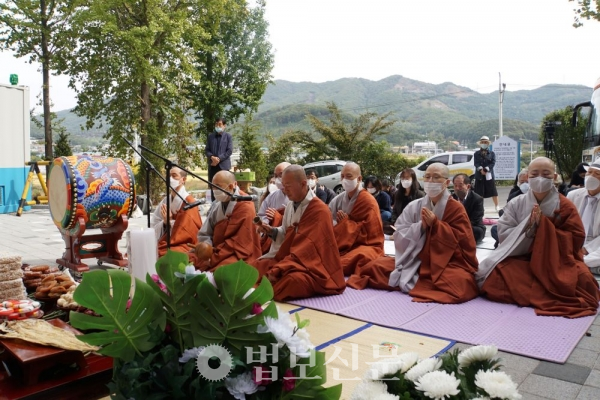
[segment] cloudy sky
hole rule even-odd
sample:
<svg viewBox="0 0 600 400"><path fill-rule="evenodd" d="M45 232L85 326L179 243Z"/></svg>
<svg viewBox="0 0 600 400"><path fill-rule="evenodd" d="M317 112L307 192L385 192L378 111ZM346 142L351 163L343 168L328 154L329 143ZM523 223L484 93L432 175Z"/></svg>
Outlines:
<svg viewBox="0 0 600 400"><path fill-rule="evenodd" d="M275 50L274 78L298 82L303 81L322 82L348 77L358 77L377 80L396 74L428 83L452 82L485 93L498 90L500 72L507 91L532 89L548 83L592 85L600 75L600 21L586 21L583 28L572 28L576 3L563 0L267 0L267 19L270 24L270 38ZM41 87L41 77L37 67L0 52L0 83L8 84L9 73L19 73L20 84L31 86L32 105ZM75 106L74 94L68 90L66 77L53 77L52 93L56 111Z"/></svg>

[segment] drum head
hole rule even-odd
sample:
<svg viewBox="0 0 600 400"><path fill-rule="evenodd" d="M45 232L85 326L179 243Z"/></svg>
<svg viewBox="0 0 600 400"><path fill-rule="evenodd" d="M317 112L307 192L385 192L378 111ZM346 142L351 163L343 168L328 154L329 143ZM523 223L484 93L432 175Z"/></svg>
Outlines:
<svg viewBox="0 0 600 400"><path fill-rule="evenodd" d="M72 184L69 178L69 174L66 168L68 168L68 162L63 159L56 159L53 164L48 181L49 199L49 207L53 221L58 228L68 228L72 214Z"/></svg>

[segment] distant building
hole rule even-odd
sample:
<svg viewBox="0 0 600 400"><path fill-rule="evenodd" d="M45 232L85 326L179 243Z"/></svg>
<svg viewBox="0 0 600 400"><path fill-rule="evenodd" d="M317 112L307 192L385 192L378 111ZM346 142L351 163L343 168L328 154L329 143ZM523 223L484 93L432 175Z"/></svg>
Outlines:
<svg viewBox="0 0 600 400"><path fill-rule="evenodd" d="M416 142L413 144L412 153L421 154L436 154L437 152L437 143L433 141L427 141L425 142Z"/></svg>

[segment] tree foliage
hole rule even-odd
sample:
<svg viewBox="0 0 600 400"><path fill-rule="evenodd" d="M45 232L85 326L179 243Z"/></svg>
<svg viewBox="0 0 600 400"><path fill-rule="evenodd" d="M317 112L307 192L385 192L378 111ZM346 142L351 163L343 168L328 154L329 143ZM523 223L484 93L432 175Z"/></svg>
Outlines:
<svg viewBox="0 0 600 400"><path fill-rule="evenodd" d="M233 134L238 140L240 147L240 158L237 165L239 169L249 169L255 172L255 182L259 187L265 182L268 172L265 155L262 153L261 144L258 139L258 130L260 129L260 125L252 120L251 117L247 117L242 124L238 126L239 131Z"/></svg>
<svg viewBox="0 0 600 400"><path fill-rule="evenodd" d="M66 131L64 127L60 127L57 131L58 132L58 136L54 146L54 156L56 157L69 156L73 155L69 140L69 135Z"/></svg>
<svg viewBox="0 0 600 400"><path fill-rule="evenodd" d="M584 138L587 118L578 118L578 123L574 128L571 124L571 120L573 113L573 107L569 106L561 110L556 110L546 115L542 121L539 138L542 143L547 136L544 132L544 128L547 123L551 124L554 128L554 151L549 155L557 164L558 170L564 181L570 176L582 159L582 153L584 146Z"/></svg>
<svg viewBox="0 0 600 400"><path fill-rule="evenodd" d="M195 110L200 120L199 131L200 137L206 137L213 129L215 120L219 117L223 117L230 123L236 122L241 115L256 112L262 96L271 80L271 73L274 63L274 56L268 38L268 24L264 17L265 9L265 0L256 0L254 7L248 6L247 0L224 0L219 2L217 7L206 7L203 3L199 4L202 11L202 18L198 20L198 25L209 35L203 47L195 51L197 75L201 78L192 80L188 86Z"/></svg>
<svg viewBox="0 0 600 400"><path fill-rule="evenodd" d="M600 22L600 0L569 0L571 3L576 1L578 8L574 8L575 16L573 26L577 28L583 26L583 20L590 20L594 19Z"/></svg>
<svg viewBox="0 0 600 400"><path fill-rule="evenodd" d="M45 142L45 158L49 160L53 159L53 146L50 88L50 73L59 69L60 58L71 52L72 41L70 35L65 32L65 28L70 24L76 0L15 0L0 2L0 50L12 50L17 58L28 57L30 63L40 63L42 72L43 92L42 98Z"/></svg>

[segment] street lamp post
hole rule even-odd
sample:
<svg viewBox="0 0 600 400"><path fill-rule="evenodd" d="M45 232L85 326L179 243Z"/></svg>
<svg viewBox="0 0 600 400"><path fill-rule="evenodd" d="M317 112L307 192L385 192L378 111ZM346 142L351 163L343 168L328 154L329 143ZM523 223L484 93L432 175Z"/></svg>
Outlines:
<svg viewBox="0 0 600 400"><path fill-rule="evenodd" d="M501 73L499 73L499 136L502 137L503 135L503 98L506 86L506 84L502 82L501 77Z"/></svg>
<svg viewBox="0 0 600 400"><path fill-rule="evenodd" d="M520 141L529 142L530 144L530 164L533 160L533 141L531 140L524 139L520 139Z"/></svg>

